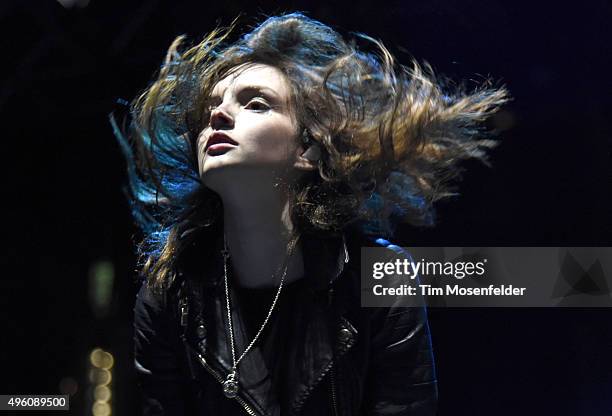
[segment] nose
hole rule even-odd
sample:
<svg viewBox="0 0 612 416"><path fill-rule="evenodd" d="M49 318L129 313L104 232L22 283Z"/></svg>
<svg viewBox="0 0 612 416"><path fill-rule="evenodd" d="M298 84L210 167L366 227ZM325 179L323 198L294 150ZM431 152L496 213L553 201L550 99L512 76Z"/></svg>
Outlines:
<svg viewBox="0 0 612 416"><path fill-rule="evenodd" d="M210 125L213 130L232 129L234 121L232 117L226 110L221 107L217 107L211 111L210 118Z"/></svg>

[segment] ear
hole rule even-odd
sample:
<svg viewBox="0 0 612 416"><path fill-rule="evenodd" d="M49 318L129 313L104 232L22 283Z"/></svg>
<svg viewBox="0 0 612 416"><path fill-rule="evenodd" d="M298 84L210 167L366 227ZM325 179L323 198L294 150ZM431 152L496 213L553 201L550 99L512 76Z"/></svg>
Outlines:
<svg viewBox="0 0 612 416"><path fill-rule="evenodd" d="M318 166L318 162L321 156L321 150L319 144L314 142L305 150L301 149L299 150L301 154L298 154L294 166L296 169L310 171L316 170Z"/></svg>

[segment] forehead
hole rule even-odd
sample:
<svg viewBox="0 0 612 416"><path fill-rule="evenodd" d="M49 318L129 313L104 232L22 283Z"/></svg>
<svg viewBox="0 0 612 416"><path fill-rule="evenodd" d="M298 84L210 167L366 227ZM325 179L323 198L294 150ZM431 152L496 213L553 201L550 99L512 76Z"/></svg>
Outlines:
<svg viewBox="0 0 612 416"><path fill-rule="evenodd" d="M258 87L271 90L277 94L281 98L287 99L289 95L289 85L283 73L278 69L270 65L251 63L247 63L234 68L231 72L219 81L214 87L211 95L216 96L220 96L224 95L226 91L238 90L245 87Z"/></svg>

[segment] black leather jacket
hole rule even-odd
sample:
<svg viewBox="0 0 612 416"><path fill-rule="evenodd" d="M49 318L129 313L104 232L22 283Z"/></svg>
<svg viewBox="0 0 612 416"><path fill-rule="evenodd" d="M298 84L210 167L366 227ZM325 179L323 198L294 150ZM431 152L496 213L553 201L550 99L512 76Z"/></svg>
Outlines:
<svg viewBox="0 0 612 416"><path fill-rule="evenodd" d="M138 295L135 310L135 364L144 399L143 410L146 415L230 414L277 415L434 415L437 397L435 373L425 308L360 308L360 247L387 245L383 240L374 241L350 237L321 238L301 238L306 275L312 289L302 294L306 300L291 318L292 332L280 336L289 339L284 357L288 363L282 388L283 396L276 402L272 402L269 395L270 377L264 377L267 370L257 347L247 354L240 365L240 392L234 400L223 397L221 384L230 370L232 360L227 344L227 319L222 279L209 276L222 276L220 256L210 254L207 278L194 279L195 271L185 268L180 271L176 286L162 295L155 295L143 285ZM233 317L236 347L249 343L240 327L244 324L237 309Z"/></svg>

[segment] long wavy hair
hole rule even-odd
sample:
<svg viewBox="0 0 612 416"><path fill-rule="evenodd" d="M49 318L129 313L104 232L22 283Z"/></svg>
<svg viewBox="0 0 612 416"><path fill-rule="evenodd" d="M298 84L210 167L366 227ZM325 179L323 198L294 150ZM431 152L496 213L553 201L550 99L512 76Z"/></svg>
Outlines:
<svg viewBox="0 0 612 416"><path fill-rule="evenodd" d="M458 162L472 158L486 162L487 150L497 143L482 123L509 99L505 87L493 87L490 79L471 91L436 76L430 66L412 59L409 66L399 64L381 42L359 33L349 42L330 27L298 13L269 18L233 43L227 42L235 27L215 29L194 46L185 45L185 36L179 36L171 44L161 68L148 88L130 103L131 120L127 128L120 128L111 114L111 123L127 160L128 184L125 188L135 221L144 236L138 247L140 273L150 285L163 289L173 281L176 263L185 249L200 235L198 231L219 225L222 220L222 203L218 194L203 185L199 176L196 139L210 119L209 97L216 82L241 65L251 63L267 64L279 69L289 82L294 116L311 144L321 147L318 168L288 187L292 220L300 232L333 234L354 226L369 234L391 236L397 223L406 222L415 225L433 225L433 202L452 194L462 169Z"/></svg>

